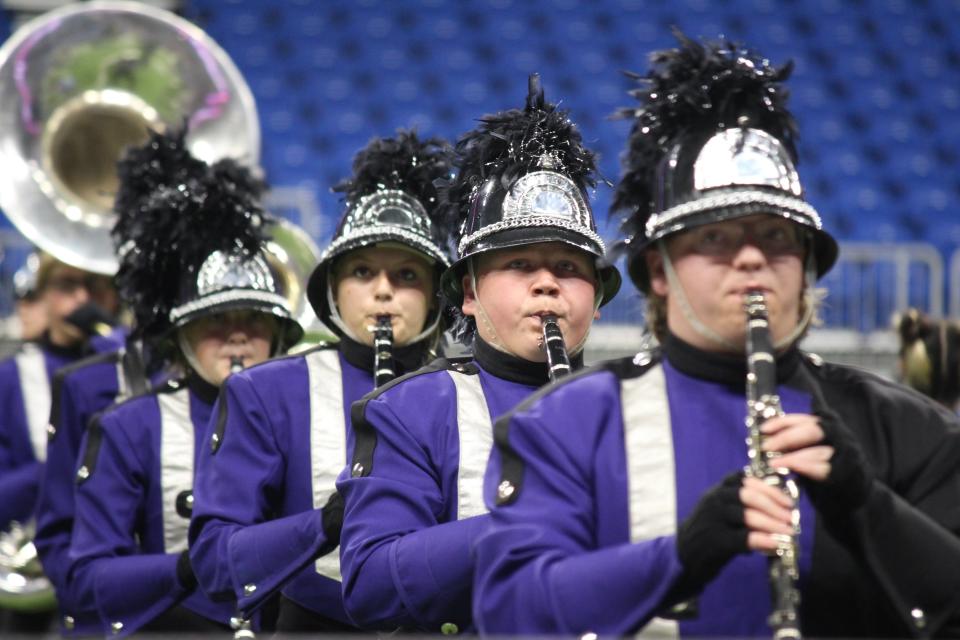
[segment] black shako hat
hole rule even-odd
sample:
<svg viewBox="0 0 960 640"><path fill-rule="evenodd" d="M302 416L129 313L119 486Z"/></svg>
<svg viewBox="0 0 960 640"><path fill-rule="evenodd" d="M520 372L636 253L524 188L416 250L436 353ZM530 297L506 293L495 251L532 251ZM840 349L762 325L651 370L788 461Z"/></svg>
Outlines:
<svg viewBox="0 0 960 640"><path fill-rule="evenodd" d="M448 301L459 306L463 299L461 281L471 257L493 250L547 242L563 242L595 255L602 305L612 299L620 287L621 279L618 270L604 260L605 246L598 233L586 191L596 185L596 155L582 144L581 135L567 113L546 102L538 74L529 77L525 109L514 109L480 117L480 126L462 136L456 146L457 178L446 188L445 199L449 217L455 221L460 231L456 262L444 273L441 284Z"/></svg>
<svg viewBox="0 0 960 640"><path fill-rule="evenodd" d="M335 186L334 191L345 193L346 210L332 239L309 278L307 292L308 298L318 317L329 329L342 336L343 332L330 287L331 267L339 256L356 249L386 243L400 244L421 254L435 265L438 277L449 265L449 231L439 213L436 182L450 178L451 164L451 151L447 142L439 138L420 139L414 131L399 130L394 138L375 138L353 158L352 177ZM425 321L427 327L434 326L441 317L441 305L437 304L435 313Z"/></svg>
<svg viewBox="0 0 960 640"><path fill-rule="evenodd" d="M617 115L634 120L623 162L624 172L616 190L612 210L625 214L623 229L627 238L616 246L615 254L627 253L628 274L641 291L650 289L643 250L664 237L701 225L762 213L782 216L809 230L813 237L813 256L819 278L837 261L838 243L823 229L819 213L805 200L797 171L796 124L786 105L788 91L782 84L792 72L792 62L778 68L754 52L722 39L717 43L698 44L675 30L680 47L651 53L651 67L647 75L628 74L641 86L629 93L641 103L639 107L622 109Z"/></svg>
<svg viewBox="0 0 960 640"><path fill-rule="evenodd" d="M135 315L134 335L153 341L169 339L173 331L198 318L235 309L251 309L274 316L279 321L278 346L282 348L298 342L304 329L294 320L280 279L265 257L266 227L272 222L259 202L265 185L234 160L224 159L210 165L194 157L186 147L186 130L170 133L152 132L146 145L129 150L118 164L120 184L114 207L119 218L111 232L121 264L115 279L121 296Z"/></svg>

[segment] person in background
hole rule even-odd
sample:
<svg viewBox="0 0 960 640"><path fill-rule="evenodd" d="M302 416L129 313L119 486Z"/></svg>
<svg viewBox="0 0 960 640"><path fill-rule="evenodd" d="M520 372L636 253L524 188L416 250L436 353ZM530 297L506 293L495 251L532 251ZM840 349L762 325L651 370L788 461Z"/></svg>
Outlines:
<svg viewBox="0 0 960 640"><path fill-rule="evenodd" d="M900 338L899 369L901 378L904 383L952 410L956 411L960 402L960 323L947 319L932 319L916 309L910 309L895 320L895 327Z"/></svg>
<svg viewBox="0 0 960 640"><path fill-rule="evenodd" d="M37 508L37 529L34 541L41 563L56 592L62 632L66 635L87 635L99 633L102 629L96 609L80 610L72 597L67 581L68 555L73 524L75 475L81 439L92 417L114 403L141 394L170 375L164 367L158 348L169 330L169 322L157 317L149 306L139 305L134 309L133 328L124 343L116 349L85 358L60 369L55 376L52 387L53 404L48 432L47 455ZM149 143L128 150L118 164L119 186L114 205L117 221L112 231L113 243L119 250L140 230L142 209L149 206L158 186L175 187L184 169L196 163L189 154L184 137L152 134ZM131 268L128 260L123 273L115 279L121 287L130 286L127 275Z"/></svg>

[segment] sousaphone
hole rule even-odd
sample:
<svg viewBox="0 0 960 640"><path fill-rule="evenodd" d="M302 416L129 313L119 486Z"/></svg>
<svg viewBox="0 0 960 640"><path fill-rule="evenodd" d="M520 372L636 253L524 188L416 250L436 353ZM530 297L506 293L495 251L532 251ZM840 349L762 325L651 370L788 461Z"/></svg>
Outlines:
<svg viewBox="0 0 960 640"><path fill-rule="evenodd" d="M148 128L160 130L189 123L189 149L197 157L210 163L227 156L256 167L260 157L260 132L255 104L250 90L226 53L198 27L169 12L134 2L84 2L46 13L24 25L0 48L0 163L4 174L0 184L0 208L25 237L60 260L89 271L112 275L118 267L109 233L116 219L111 210L117 186L116 163L125 148L145 142Z"/></svg>
<svg viewBox="0 0 960 640"><path fill-rule="evenodd" d="M117 187L116 164L126 147L144 143L148 130L189 125L188 144L193 155L210 163L227 156L255 167L259 163L260 133L254 98L236 67L223 50L198 27L168 12L139 3L102 1L71 5L42 15L21 27L0 48L0 208L25 237L63 262L97 273L113 274L118 266L109 232L116 220L111 208ZM32 542L32 523L0 533L0 600L4 607L34 610L50 607L53 592L38 566ZM318 252L310 239L297 227L285 221L276 226L271 251L283 272L292 306L299 315L307 308L302 283Z"/></svg>

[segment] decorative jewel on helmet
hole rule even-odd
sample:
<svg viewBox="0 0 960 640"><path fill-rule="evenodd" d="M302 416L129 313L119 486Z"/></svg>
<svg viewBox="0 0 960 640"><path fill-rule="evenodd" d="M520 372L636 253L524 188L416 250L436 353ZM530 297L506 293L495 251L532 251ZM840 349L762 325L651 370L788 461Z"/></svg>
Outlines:
<svg viewBox="0 0 960 640"><path fill-rule="evenodd" d="M442 285L446 296L455 304L462 302L461 281L470 257L492 250L548 242L564 242L596 256L602 291L601 304L609 301L620 287L620 277L615 268L603 261L605 246L598 233L586 192L596 184L595 154L583 146L580 133L565 112L545 100L539 77L534 74L529 77L527 101L524 110L514 109L482 117L480 126L464 135L457 144L458 177L448 186L446 197L451 218L455 219L460 230L457 261L443 276Z"/></svg>
<svg viewBox="0 0 960 640"><path fill-rule="evenodd" d="M624 224L627 239L616 248L618 253L626 251L630 276L641 291L650 288L643 253L651 244L674 233L705 224L761 213L780 215L809 230L813 240L812 251L818 277L826 273L837 259L837 243L823 228L818 212L805 199L797 170L796 127L792 114L786 109L787 91L782 85L792 72L792 63L776 68L767 60L728 41L701 45L674 31L681 47L652 54L652 67L646 76L630 75L643 86L630 92L642 105L621 110L619 116L634 119L624 163L625 171L614 196L613 209L627 214Z"/></svg>
<svg viewBox="0 0 960 640"><path fill-rule="evenodd" d="M118 219L112 233L121 261L116 279L120 293L135 315L134 334L156 342L169 338L171 331L201 317L234 309L250 309L273 315L279 323L278 345L289 346L301 339L303 330L292 316L286 297L265 258L266 226L272 222L259 201L265 186L247 169L229 158L210 165L193 158L185 144L185 130L170 134L152 133L148 143L127 153L119 164L120 188L114 204Z"/></svg>
<svg viewBox="0 0 960 640"><path fill-rule="evenodd" d="M322 322L340 336L345 332L331 292L330 270L337 258L355 249L387 243L399 244L420 254L436 266L438 273L449 266L449 234L443 220L438 219L438 198L436 181L448 178L451 170L449 145L440 138L420 139L415 132L399 130L394 138L375 138L354 157L352 177L334 187L334 191L345 193L346 211L329 245L323 253L309 280L307 292L308 299ZM439 318L439 313L427 321L428 328L435 326Z"/></svg>

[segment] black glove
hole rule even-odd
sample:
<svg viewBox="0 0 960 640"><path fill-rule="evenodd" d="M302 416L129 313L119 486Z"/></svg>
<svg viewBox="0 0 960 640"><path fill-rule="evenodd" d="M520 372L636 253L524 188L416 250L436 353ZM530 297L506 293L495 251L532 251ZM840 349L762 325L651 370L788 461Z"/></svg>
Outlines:
<svg viewBox="0 0 960 640"><path fill-rule="evenodd" d="M64 320L79 329L88 337L96 335L103 336L108 336L112 328L116 323L116 319L100 306L92 302L88 302L75 310L67 316Z"/></svg>
<svg viewBox="0 0 960 640"><path fill-rule="evenodd" d="M742 471L726 477L703 495L690 515L680 524L676 537L677 552L683 568L683 574L671 593L670 601L682 600L697 593L716 576L726 563L735 556L748 551L747 541L748 531L745 522L745 511L739 495L743 477Z"/></svg>
<svg viewBox="0 0 960 640"><path fill-rule="evenodd" d="M834 453L830 460L831 470L827 479L821 482L800 477L801 487L808 492L812 503L818 511L828 516L852 513L865 504L870 494L874 477L874 473L861 447L853 435L845 426L836 415L829 411L819 411L818 416L825 435L822 443L834 447Z"/></svg>
<svg viewBox="0 0 960 640"><path fill-rule="evenodd" d="M198 583L189 558L188 550L185 550L179 555L176 567L176 573L177 579L182 588L188 591L195 589Z"/></svg>
<svg viewBox="0 0 960 640"><path fill-rule="evenodd" d="M324 549L331 550L339 545L344 516L344 502L343 497L336 490L330 497L325 505L322 509L322 527L327 542L324 546Z"/></svg>

